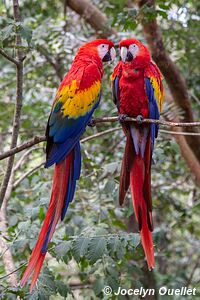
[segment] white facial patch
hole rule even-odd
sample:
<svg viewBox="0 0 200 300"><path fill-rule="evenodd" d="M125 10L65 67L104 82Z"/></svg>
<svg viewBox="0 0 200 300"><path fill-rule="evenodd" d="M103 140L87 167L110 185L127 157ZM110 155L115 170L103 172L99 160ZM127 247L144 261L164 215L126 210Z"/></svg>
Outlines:
<svg viewBox="0 0 200 300"><path fill-rule="evenodd" d="M101 45L97 46L97 48L100 58L103 59L106 54L109 50L109 45L107 44L99 44Z"/></svg>
<svg viewBox="0 0 200 300"><path fill-rule="evenodd" d="M116 56L116 52L114 47L113 46L110 50L111 58L112 62L114 60Z"/></svg>
<svg viewBox="0 0 200 300"><path fill-rule="evenodd" d="M139 47L135 44L131 44L128 49L131 53L133 56L134 59L136 57L138 52L139 52Z"/></svg>

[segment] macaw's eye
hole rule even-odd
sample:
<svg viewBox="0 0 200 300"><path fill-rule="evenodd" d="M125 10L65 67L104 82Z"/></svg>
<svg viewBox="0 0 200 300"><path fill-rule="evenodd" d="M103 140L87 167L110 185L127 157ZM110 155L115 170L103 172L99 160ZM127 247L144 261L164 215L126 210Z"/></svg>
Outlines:
<svg viewBox="0 0 200 300"><path fill-rule="evenodd" d="M132 44L130 45L128 50L129 50L133 57L134 59L136 57L139 51L139 48L136 44Z"/></svg>

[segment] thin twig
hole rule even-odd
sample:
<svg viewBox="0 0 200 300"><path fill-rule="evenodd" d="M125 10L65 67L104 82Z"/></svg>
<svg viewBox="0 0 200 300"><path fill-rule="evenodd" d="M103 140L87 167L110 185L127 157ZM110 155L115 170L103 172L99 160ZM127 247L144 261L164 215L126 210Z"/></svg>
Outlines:
<svg viewBox="0 0 200 300"><path fill-rule="evenodd" d="M83 143L93 139L104 135L110 133L114 132L121 129L121 125L120 127L117 127L106 130L93 135L89 136L85 138L81 139L81 143Z"/></svg>
<svg viewBox="0 0 200 300"><path fill-rule="evenodd" d="M22 144L7 151L0 155L0 160L1 160L17 153L22 151L35 145L46 140L46 137L44 136L37 136L32 139Z"/></svg>
<svg viewBox="0 0 200 300"><path fill-rule="evenodd" d="M173 131L163 130L159 130L159 132L173 135L185 135L196 136L200 136L200 133L190 132L184 132L180 131L180 132Z"/></svg>
<svg viewBox="0 0 200 300"><path fill-rule="evenodd" d="M192 98L200 105L200 101L198 97L191 91L189 92Z"/></svg>
<svg viewBox="0 0 200 300"><path fill-rule="evenodd" d="M93 284L85 284L81 283L83 284L79 283L76 284L70 283L69 286L71 290L75 290L86 289L91 289L92 285Z"/></svg>
<svg viewBox="0 0 200 300"><path fill-rule="evenodd" d="M43 162L37 165L33 168L25 173L17 180L16 181L13 185L13 189L14 189L27 177L31 174L33 173L42 166L43 166L45 162Z"/></svg>
<svg viewBox="0 0 200 300"><path fill-rule="evenodd" d="M17 66L18 66L19 62L15 59L13 58L4 51L1 49L0 50L0 54L6 58L8 60L13 63Z"/></svg>
<svg viewBox="0 0 200 300"><path fill-rule="evenodd" d="M17 162L13 169L15 173L17 170L18 170L27 158L31 152L39 149L43 149L43 147L38 147L40 146L36 147L35 147L28 150L23 154Z"/></svg>
<svg viewBox="0 0 200 300"><path fill-rule="evenodd" d="M17 55L18 61L16 70L17 76L17 85L16 98L15 111L13 119L13 127L11 143L10 149L14 148L16 147L19 133L20 125L20 121L22 105L23 89L23 61L25 57L22 50L19 48L17 51ZM2 206L11 174L14 162L14 156L10 156L8 160L4 177L1 187L0 194L0 207ZM13 0L13 13L15 22L19 22L20 20L19 5L18 0ZM21 45L21 37L19 31L16 36L16 45L19 46Z"/></svg>
<svg viewBox="0 0 200 300"><path fill-rule="evenodd" d="M4 278L8 277L19 270L28 263L23 263L25 264L20 265L18 268L7 274L1 277L0 276L0 280L4 279Z"/></svg>
<svg viewBox="0 0 200 300"><path fill-rule="evenodd" d="M186 285L187 288L192 282L193 277L196 270L197 268L198 270L199 265L199 261L200 255L199 257L198 255L197 260L192 270L190 275L187 280Z"/></svg>

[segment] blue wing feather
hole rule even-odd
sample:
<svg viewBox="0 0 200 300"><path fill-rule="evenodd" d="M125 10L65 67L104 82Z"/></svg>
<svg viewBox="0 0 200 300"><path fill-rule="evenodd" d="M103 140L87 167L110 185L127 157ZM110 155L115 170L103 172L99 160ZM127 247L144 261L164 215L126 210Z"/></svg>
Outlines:
<svg viewBox="0 0 200 300"><path fill-rule="evenodd" d="M118 109L119 110L120 103L119 94L119 78L120 77L116 76L113 81L112 86L112 90L113 98L114 102Z"/></svg>
<svg viewBox="0 0 200 300"><path fill-rule="evenodd" d="M94 111L98 106L100 101L101 95L101 91L98 97L98 101L94 104L93 108L84 115L79 117L75 119L76 118L63 117L61 111L62 106L56 106L52 112L48 124L48 135L52 140L52 146L46 162L45 167L47 168L54 164L54 163L58 163L64 159L67 154L71 151L79 140L91 118ZM60 107L60 110L57 108Z"/></svg>
<svg viewBox="0 0 200 300"><path fill-rule="evenodd" d="M79 179L81 170L81 155L80 142L79 142L75 145L74 150L74 158L71 165L69 178L67 191L64 204L62 211L61 218L61 220L63 220L67 211L69 204L73 199L75 191L76 185L76 181Z"/></svg>
<svg viewBox="0 0 200 300"><path fill-rule="evenodd" d="M152 119L159 120L160 116L160 115L156 99L155 98L154 91L153 87L149 78L145 78L145 82L147 97L148 95L149 105L149 118ZM155 138L157 138L158 134L159 126L158 124L151 124L151 129L152 145L154 149L154 146Z"/></svg>

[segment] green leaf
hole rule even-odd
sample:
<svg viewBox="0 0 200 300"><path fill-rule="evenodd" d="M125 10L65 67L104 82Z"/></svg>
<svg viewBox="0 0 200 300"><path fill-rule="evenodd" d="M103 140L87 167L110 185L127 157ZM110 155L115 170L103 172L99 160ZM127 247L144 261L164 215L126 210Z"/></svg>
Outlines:
<svg viewBox="0 0 200 300"><path fill-rule="evenodd" d="M21 25L20 27L20 31L22 38L24 38L27 42L29 46L32 38L32 30L28 27L24 25Z"/></svg>
<svg viewBox="0 0 200 300"><path fill-rule="evenodd" d="M32 293L27 295L26 300L49 300L50 295L50 291L46 288L45 288L40 284L38 282L39 288L35 287Z"/></svg>
<svg viewBox="0 0 200 300"><path fill-rule="evenodd" d="M101 294L102 291L105 286L105 283L102 277L99 277L95 282L93 286L93 289L96 296L99 296L97 295Z"/></svg>
<svg viewBox="0 0 200 300"><path fill-rule="evenodd" d="M54 248L54 252L56 253L57 258L61 258L63 257L71 250L72 246L72 241L65 241L63 242L62 242Z"/></svg>
<svg viewBox="0 0 200 300"><path fill-rule="evenodd" d="M140 235L135 233L130 233L129 236L129 244L135 248L139 245L140 241Z"/></svg>
<svg viewBox="0 0 200 300"><path fill-rule="evenodd" d="M168 10L170 7L169 3L168 5L163 3L158 5L160 6L159 7L164 10Z"/></svg>
<svg viewBox="0 0 200 300"><path fill-rule="evenodd" d="M168 17L168 15L165 11L161 10L157 10L157 14L161 15L164 19L167 19Z"/></svg>
<svg viewBox="0 0 200 300"><path fill-rule="evenodd" d="M121 220L117 219L115 220L113 220L112 223L115 227L118 227L122 229L122 230L126 230L127 228L127 227Z"/></svg>
<svg viewBox="0 0 200 300"><path fill-rule="evenodd" d="M79 261L81 257L85 256L85 255L87 252L88 247L90 240L90 238L84 237L80 237L74 241L73 250L73 255L77 262L78 261Z"/></svg>
<svg viewBox="0 0 200 300"><path fill-rule="evenodd" d="M11 25L9 25L7 26L1 30L1 40L3 41L10 37L10 36L13 31L13 27L15 26Z"/></svg>
<svg viewBox="0 0 200 300"><path fill-rule="evenodd" d="M107 164L104 166L104 170L108 173L109 173L113 174L117 169L119 165L119 162L114 162Z"/></svg>
<svg viewBox="0 0 200 300"><path fill-rule="evenodd" d="M28 48L28 46L24 45L16 45L15 48L18 49L27 50Z"/></svg>
<svg viewBox="0 0 200 300"><path fill-rule="evenodd" d="M106 271L107 269L107 271L110 275L112 277L117 279L119 276L119 274L116 268L117 267L107 266Z"/></svg>
<svg viewBox="0 0 200 300"><path fill-rule="evenodd" d="M10 217L9 222L9 226L14 226L19 222L18 217L19 216L14 215Z"/></svg>
<svg viewBox="0 0 200 300"><path fill-rule="evenodd" d="M94 238L92 239L91 240L88 249L87 256L88 260L93 264L94 263L100 258L101 258L104 253L104 252L106 248L106 242L105 238L101 238L97 239L98 238Z"/></svg>
<svg viewBox="0 0 200 300"><path fill-rule="evenodd" d="M53 275L49 270L50 269L45 268L42 273L39 277L39 281L40 285L48 287L49 290L54 291L56 290L55 279Z"/></svg>
<svg viewBox="0 0 200 300"><path fill-rule="evenodd" d="M110 181L107 181L104 189L105 193L110 194L112 194L115 189L115 185L116 185L114 181L108 180Z"/></svg>
<svg viewBox="0 0 200 300"><path fill-rule="evenodd" d="M24 231L27 230L27 229L30 225L30 220L26 221L20 222L18 224L18 227L20 231Z"/></svg>
<svg viewBox="0 0 200 300"><path fill-rule="evenodd" d="M111 287L113 291L114 291L118 290L119 286L119 281L115 278L114 278L111 276L107 276L106 281L106 285Z"/></svg>
<svg viewBox="0 0 200 300"><path fill-rule="evenodd" d="M128 10L128 13L130 17L135 17L137 14L137 10L134 8L132 8Z"/></svg>
<svg viewBox="0 0 200 300"><path fill-rule="evenodd" d="M118 236L117 236L113 238L111 238L109 239L108 244L108 248L109 252L112 257L115 256L117 249L120 245L120 241Z"/></svg>
<svg viewBox="0 0 200 300"><path fill-rule="evenodd" d="M33 292L28 296L24 299L28 300L38 300L39 296L38 292L36 288L34 288Z"/></svg>
<svg viewBox="0 0 200 300"><path fill-rule="evenodd" d="M57 280L55 282L57 289L58 293L63 297L67 297L70 291L69 286L61 281Z"/></svg>

